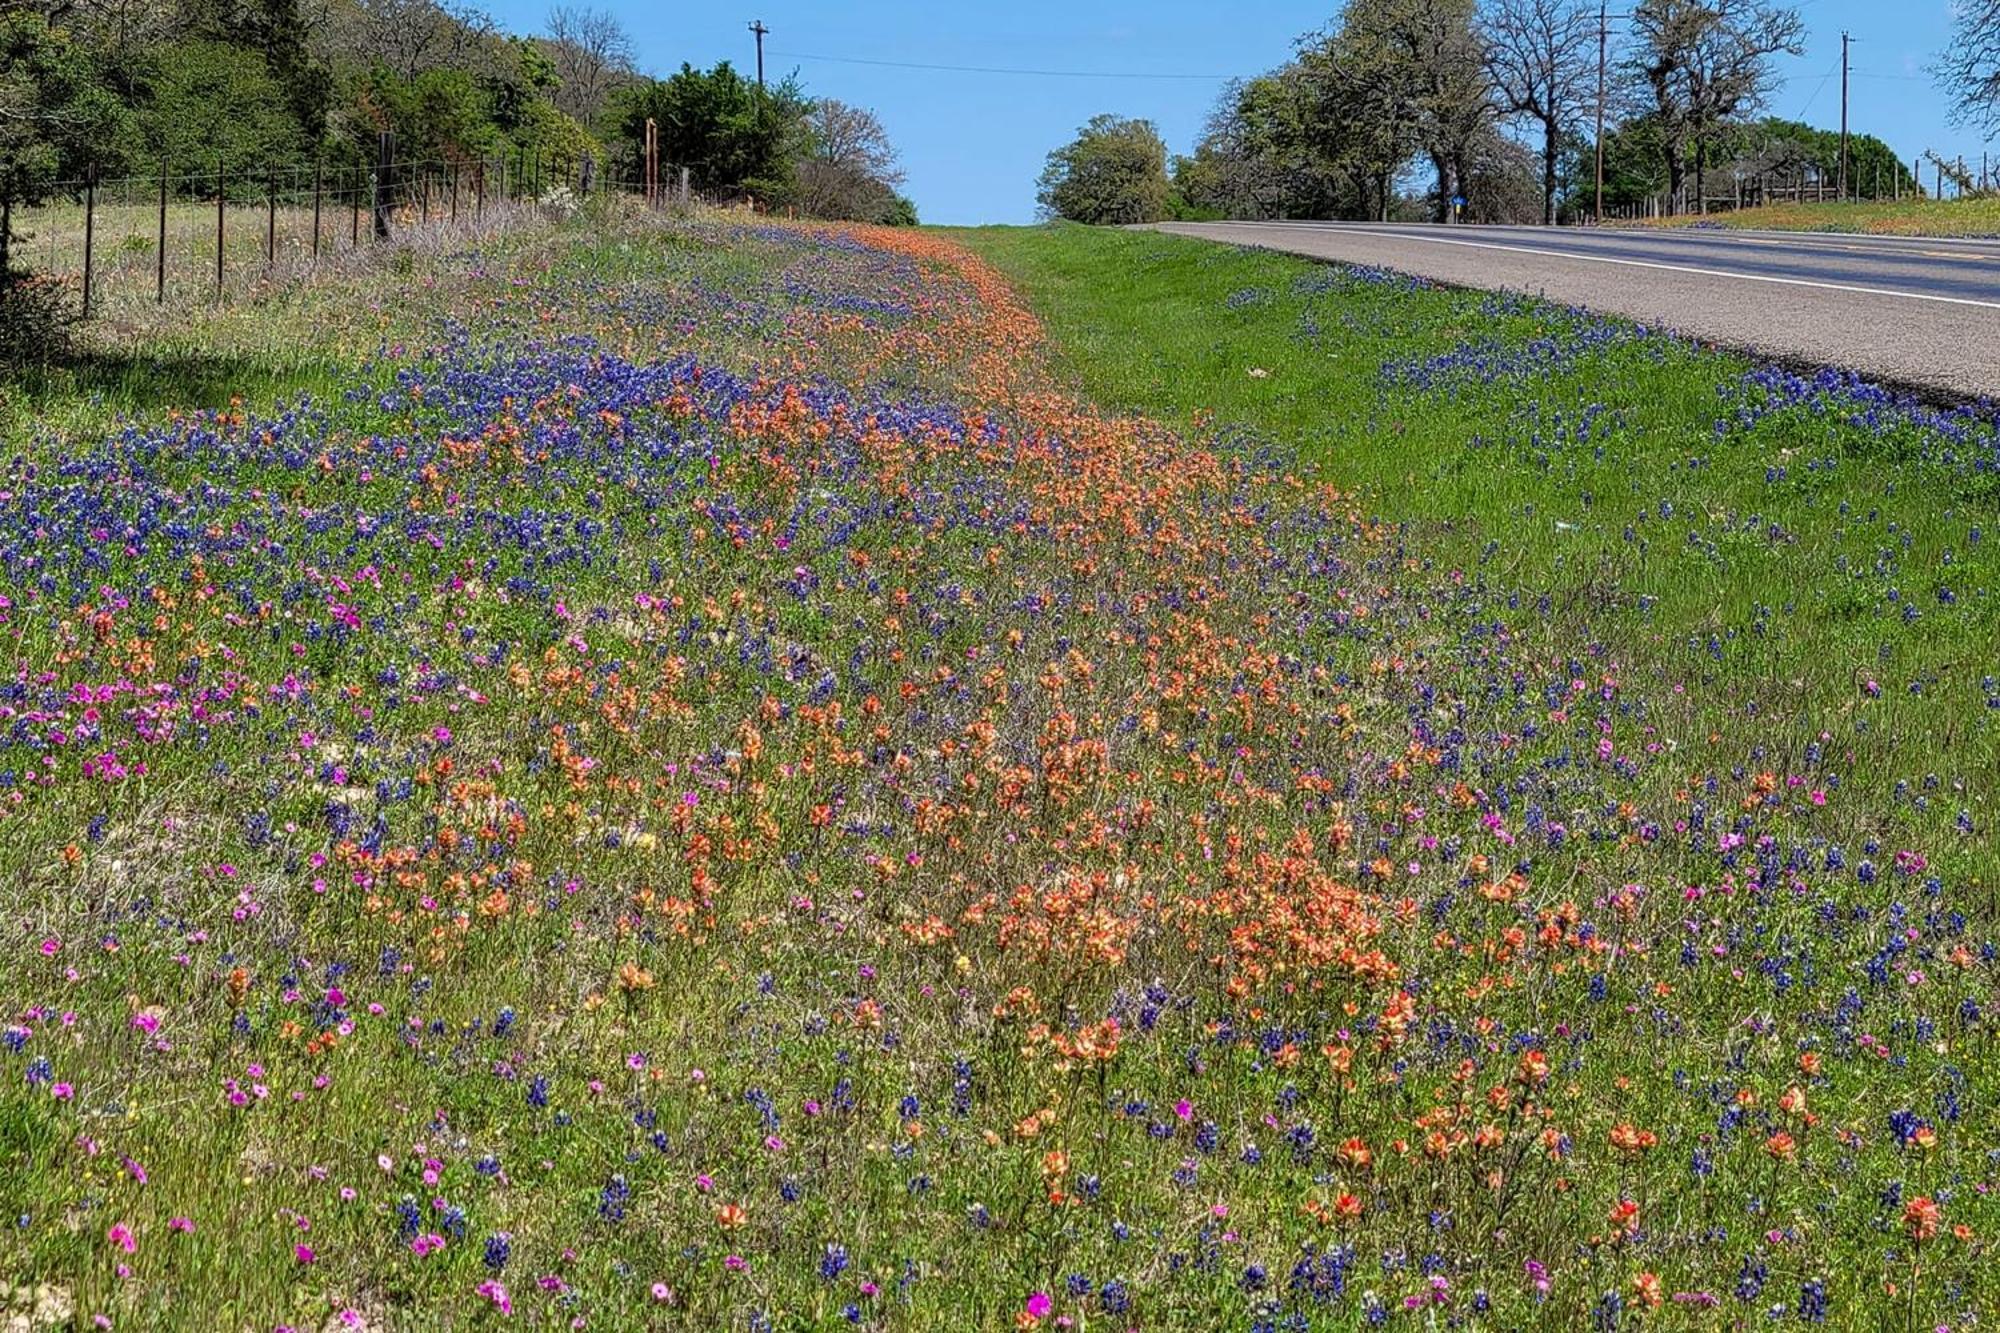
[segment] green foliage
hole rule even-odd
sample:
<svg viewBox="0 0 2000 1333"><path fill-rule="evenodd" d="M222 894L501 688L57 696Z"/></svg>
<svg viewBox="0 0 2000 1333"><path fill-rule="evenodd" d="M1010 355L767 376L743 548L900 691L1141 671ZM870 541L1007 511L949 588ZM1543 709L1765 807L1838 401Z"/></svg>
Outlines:
<svg viewBox="0 0 2000 1333"><path fill-rule="evenodd" d="M262 56L251 48L205 39L175 43L160 53L150 85L150 100L138 117L149 157L154 163L164 159L175 173L213 171L219 159L236 172L294 159L300 148L300 131L290 99Z"/></svg>
<svg viewBox="0 0 2000 1333"><path fill-rule="evenodd" d="M114 159L127 138L128 119L123 106L96 75L90 59L62 30L52 29L40 15L18 10L0 13L0 291L14 283L15 207L41 201L61 178L81 176L87 170Z"/></svg>
<svg viewBox="0 0 2000 1333"><path fill-rule="evenodd" d="M506 57L499 71L480 80L490 103L490 115L496 126L503 132L514 135L533 118L537 105L550 105L546 99L560 84L553 62L538 44L518 38L508 38L506 44Z"/></svg>
<svg viewBox="0 0 2000 1333"><path fill-rule="evenodd" d="M546 100L537 100L529 104L525 116L514 128L511 138L516 145L547 160L570 162L578 161L587 153L597 157L602 157L602 145L585 127Z"/></svg>
<svg viewBox="0 0 2000 1333"><path fill-rule="evenodd" d="M1796 187L1807 170L1824 179L1830 194L1838 177L1839 133L1773 117L1719 132L1713 143L1710 172L1725 177L1740 172L1747 181L1764 179L1788 189ZM1663 150L1665 132L1657 116L1644 115L1607 131L1605 142L1605 204L1611 210L1640 205L1671 190ZM1918 184L1890 146L1872 135L1856 135L1849 140L1850 191L1862 197L1910 197L1918 192ZM1595 147L1590 141L1575 141L1571 147L1572 198L1582 207L1590 206L1595 186Z"/></svg>
<svg viewBox="0 0 2000 1333"><path fill-rule="evenodd" d="M0 284L0 373L13 373L30 366L51 364L62 361L69 354L71 329L78 315L72 293L58 280L26 274Z"/></svg>
<svg viewBox="0 0 2000 1333"><path fill-rule="evenodd" d="M1038 202L1046 216L1091 224L1126 224L1156 221L1168 217L1171 195L1164 143L1152 122L1104 114L1093 118L1072 142L1051 152L1038 184Z"/></svg>
<svg viewBox="0 0 2000 1333"><path fill-rule="evenodd" d="M1838 178L1840 137L1836 130L1819 129L1800 123L1770 117L1742 131L1738 150L1747 164L1771 171L1795 171L1801 164L1815 167L1830 183ZM1887 143L1872 135L1853 135L1848 142L1848 168L1851 193L1874 198L1878 183L1881 197L1914 195L1919 188L1907 165Z"/></svg>
<svg viewBox="0 0 2000 1333"><path fill-rule="evenodd" d="M687 168L697 188L715 191L740 191L769 204L788 200L793 190L793 162L803 145L802 121L812 105L793 79L767 89L742 76L725 60L706 72L687 64L667 80L646 80L620 92L613 115L623 144L640 143L649 117L656 124L661 165Z"/></svg>
<svg viewBox="0 0 2000 1333"><path fill-rule="evenodd" d="M367 156L373 155L373 132L386 129L395 135L395 155L401 161L476 161L494 152L500 136L490 116L488 99L469 74L454 69L433 69L406 79L378 65L363 79L356 101L356 125L367 138L356 146Z"/></svg>
<svg viewBox="0 0 2000 1333"><path fill-rule="evenodd" d="M80 177L93 162L101 167L126 139L127 113L114 94L102 84L88 52L38 14L19 9L0 13L0 196L14 203L35 202L57 179Z"/></svg>

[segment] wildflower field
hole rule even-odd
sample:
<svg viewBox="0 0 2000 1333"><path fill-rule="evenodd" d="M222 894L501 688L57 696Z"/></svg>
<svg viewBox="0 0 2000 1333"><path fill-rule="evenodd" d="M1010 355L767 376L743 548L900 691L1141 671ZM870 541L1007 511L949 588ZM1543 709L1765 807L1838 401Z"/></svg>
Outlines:
<svg viewBox="0 0 2000 1333"><path fill-rule="evenodd" d="M0 886L0 1327L294 1330L481 1328L1974 1328L1993 1306L2000 1079L1993 867L1996 426L1991 410L1915 403L1832 374L1804 378L1580 312L1157 235L1062 228L956 234L590 216L133 335L142 353L100 374L28 385L0 426Z"/></svg>

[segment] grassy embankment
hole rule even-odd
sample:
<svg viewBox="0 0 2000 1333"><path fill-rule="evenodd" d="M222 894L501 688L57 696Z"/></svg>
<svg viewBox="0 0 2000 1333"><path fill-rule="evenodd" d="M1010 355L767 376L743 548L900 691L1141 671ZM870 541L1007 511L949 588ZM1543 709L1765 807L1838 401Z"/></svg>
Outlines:
<svg viewBox="0 0 2000 1333"><path fill-rule="evenodd" d="M2000 237L2000 198L1986 197L1962 200L1929 200L1786 203L1702 216L1684 216L1628 225L1673 227L1712 226L1735 229L1755 229L1941 237Z"/></svg>
<svg viewBox="0 0 2000 1333"><path fill-rule="evenodd" d="M1 517L1 874L11 931L0 953L0 1265L9 1319L137 1327L1144 1327L1708 1327L1718 1318L1931 1328L1993 1307L1994 962L1992 424L1808 386L1613 321L1176 238L1063 228L962 233L1036 308L936 236L600 218L381 266L136 333L124 351L14 389Z"/></svg>
<svg viewBox="0 0 2000 1333"><path fill-rule="evenodd" d="M1802 747L1835 718L1868 772L1886 782L1932 774L1989 793L1996 775L1995 687L2000 489L1991 419L1892 405L1836 387L1818 394L1774 371L1770 388L1743 358L1514 297L1340 281L1337 270L1305 260L1154 234L1043 228L969 231L961 238L1010 274L1045 318L1065 371L1098 402L1183 423L1245 428L1296 451L1301 468L1357 489L1369 511L1407 524L1423 558L1558 604L1545 632L1606 644L1619 662L1688 686L1715 727L1758 734L1784 752Z"/></svg>

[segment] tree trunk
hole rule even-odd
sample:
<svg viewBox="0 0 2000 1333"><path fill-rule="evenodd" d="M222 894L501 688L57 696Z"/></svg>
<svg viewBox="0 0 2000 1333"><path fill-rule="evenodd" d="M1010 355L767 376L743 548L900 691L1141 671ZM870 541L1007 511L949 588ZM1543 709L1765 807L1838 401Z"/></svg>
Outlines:
<svg viewBox="0 0 2000 1333"><path fill-rule="evenodd" d="M1544 225L1555 226L1557 219L1556 200L1557 176L1559 151L1558 124L1553 115L1545 124L1544 151Z"/></svg>
<svg viewBox="0 0 2000 1333"><path fill-rule="evenodd" d="M1696 143L1696 169L1695 173L1696 189L1696 213L1706 216L1707 211L1707 202L1705 189L1706 139L1698 137Z"/></svg>
<svg viewBox="0 0 2000 1333"><path fill-rule="evenodd" d="M1437 195L1437 222L1447 222L1451 220L1452 170L1448 157L1441 153L1434 155Z"/></svg>
<svg viewBox="0 0 2000 1333"><path fill-rule="evenodd" d="M1663 149L1663 154L1669 175L1669 209L1678 212L1687 174L1686 163L1678 144L1669 141Z"/></svg>

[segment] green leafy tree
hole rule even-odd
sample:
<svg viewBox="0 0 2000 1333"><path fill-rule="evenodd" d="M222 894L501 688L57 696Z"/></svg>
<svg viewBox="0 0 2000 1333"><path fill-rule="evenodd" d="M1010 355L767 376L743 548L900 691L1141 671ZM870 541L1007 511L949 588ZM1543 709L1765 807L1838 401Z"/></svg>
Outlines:
<svg viewBox="0 0 2000 1333"><path fill-rule="evenodd" d="M1156 221L1168 216L1171 198L1164 143L1152 122L1101 114L1082 126L1075 140L1051 152L1038 182L1038 201L1044 215L1093 224L1126 224Z"/></svg>
<svg viewBox="0 0 2000 1333"><path fill-rule="evenodd" d="M1370 155L1372 121L1352 116L1335 104L1351 89L1309 55L1269 73L1227 88L1210 116L1194 154L1175 161L1175 185L1183 208L1192 214L1252 219L1294 217L1372 217L1371 189L1381 176Z"/></svg>
<svg viewBox="0 0 2000 1333"><path fill-rule="evenodd" d="M291 100L260 54L253 48L203 40L176 43L159 53L149 89L150 98L138 117L150 159L165 161L175 173L212 173L220 161L236 174L298 159L302 137Z"/></svg>
<svg viewBox="0 0 2000 1333"><path fill-rule="evenodd" d="M1476 160L1490 149L1490 133L1498 110L1485 61L1486 47L1478 30L1473 0L1349 0L1326 57L1364 97L1365 110L1350 103L1340 111L1346 120L1385 113L1386 146L1377 155L1381 160L1398 161L1401 137L1407 135L1430 161L1434 177L1433 212L1441 220L1449 216L1451 197L1466 193Z"/></svg>
<svg viewBox="0 0 2000 1333"><path fill-rule="evenodd" d="M17 275L13 262L15 210L42 201L62 180L80 178L86 171L111 169L119 165L128 144L130 119L125 106L98 73L87 53L37 13L17 9L0 13L0 287L11 286Z"/></svg>
<svg viewBox="0 0 2000 1333"><path fill-rule="evenodd" d="M637 152L648 117L656 122L662 168L686 168L699 188L724 192L741 191L767 203L789 202L795 190L794 165L808 141L804 121L813 106L792 78L766 89L739 75L727 61L705 72L686 64L669 79L640 82L619 92L615 120L622 143Z"/></svg>
<svg viewBox="0 0 2000 1333"><path fill-rule="evenodd" d="M395 156L399 162L441 162L468 164L483 160L497 149L501 136L491 117L489 100L472 75L460 70L430 69L407 78L379 65L361 81L350 118L354 148L365 162L375 156L375 133L385 129L395 136Z"/></svg>
<svg viewBox="0 0 2000 1333"><path fill-rule="evenodd" d="M479 78L479 84L489 101L490 115L497 128L511 137L519 137L518 132L533 116L532 107L548 103L561 83L552 59L538 44L514 36L505 41L505 58L495 70Z"/></svg>

